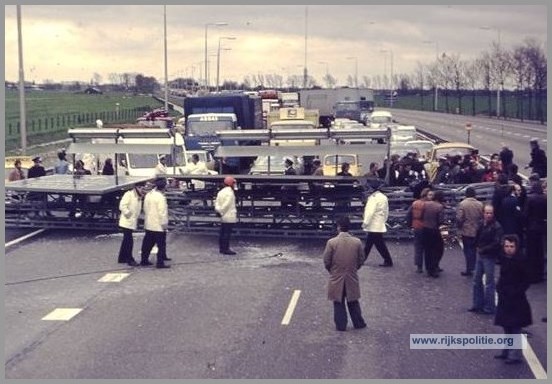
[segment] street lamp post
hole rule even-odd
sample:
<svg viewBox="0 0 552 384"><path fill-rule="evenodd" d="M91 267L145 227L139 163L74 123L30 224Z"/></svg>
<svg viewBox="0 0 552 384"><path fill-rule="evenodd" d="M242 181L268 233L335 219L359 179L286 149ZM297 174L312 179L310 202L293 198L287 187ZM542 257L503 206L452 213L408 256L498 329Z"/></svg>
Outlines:
<svg viewBox="0 0 552 384"><path fill-rule="evenodd" d="M489 31L492 30L496 30L497 32L497 48L498 54L500 54L501 42L501 32L500 28L493 27L489 26L481 26L480 29ZM498 68L495 68L497 75L497 93L496 110L496 114L497 118L500 118L500 85L498 81L498 72Z"/></svg>
<svg viewBox="0 0 552 384"><path fill-rule="evenodd" d="M208 27L211 26L225 26L229 24L225 22L217 22L215 23L206 23L205 26L205 34L204 45L205 67L205 89L207 90L209 86L208 62Z"/></svg>
<svg viewBox="0 0 552 384"><path fill-rule="evenodd" d="M435 83L434 86L435 90L434 101L434 111L437 111L438 107L438 86L437 79L434 79ZM423 41L424 44L435 44L436 54L436 65L437 65L439 57L439 51L438 42L436 41L432 41L426 40L428 41Z"/></svg>
<svg viewBox="0 0 552 384"><path fill-rule="evenodd" d="M390 48L386 50L381 50L382 53L389 53L390 59L390 80L389 84L390 88L389 95L390 99L389 104L390 102L390 107L393 107L393 52Z"/></svg>
<svg viewBox="0 0 552 384"><path fill-rule="evenodd" d="M217 69L216 86L216 90L218 93L219 89L220 67L220 61L221 41L224 40L235 40L236 38L237 37L233 37L221 36L223 37L219 37L217 53ZM229 50L231 49L227 49L225 50Z"/></svg>
<svg viewBox="0 0 552 384"><path fill-rule="evenodd" d="M354 56L355 57L351 56L352 57L348 57L345 59L351 60L355 59L355 75L354 80L355 88L358 88L358 57Z"/></svg>

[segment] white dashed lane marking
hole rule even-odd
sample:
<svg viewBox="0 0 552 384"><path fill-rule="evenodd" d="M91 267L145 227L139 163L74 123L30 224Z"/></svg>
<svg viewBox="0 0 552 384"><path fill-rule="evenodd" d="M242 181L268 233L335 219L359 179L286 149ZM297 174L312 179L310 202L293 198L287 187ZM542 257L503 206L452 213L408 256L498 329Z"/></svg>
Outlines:
<svg viewBox="0 0 552 384"><path fill-rule="evenodd" d="M131 274L129 273L108 273L98 280L98 282L120 282L128 276Z"/></svg>
<svg viewBox="0 0 552 384"><path fill-rule="evenodd" d="M301 292L300 290L294 290L290 302L282 320L281 324L284 325L288 325L290 322Z"/></svg>
<svg viewBox="0 0 552 384"><path fill-rule="evenodd" d="M42 320L57 321L68 321L82 311L82 309L80 308L57 308L42 318Z"/></svg>

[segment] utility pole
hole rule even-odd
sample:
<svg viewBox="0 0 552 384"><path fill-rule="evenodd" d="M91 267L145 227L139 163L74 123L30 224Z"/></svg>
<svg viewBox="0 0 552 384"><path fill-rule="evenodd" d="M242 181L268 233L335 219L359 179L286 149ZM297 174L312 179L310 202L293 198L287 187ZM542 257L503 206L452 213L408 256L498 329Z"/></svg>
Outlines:
<svg viewBox="0 0 552 384"><path fill-rule="evenodd" d="M21 5L16 5L17 13L18 37L19 70L19 92L20 114L20 130L21 140L22 154L26 155L27 148L26 127L26 120L25 97L25 88L23 60L22 30L21 19Z"/></svg>

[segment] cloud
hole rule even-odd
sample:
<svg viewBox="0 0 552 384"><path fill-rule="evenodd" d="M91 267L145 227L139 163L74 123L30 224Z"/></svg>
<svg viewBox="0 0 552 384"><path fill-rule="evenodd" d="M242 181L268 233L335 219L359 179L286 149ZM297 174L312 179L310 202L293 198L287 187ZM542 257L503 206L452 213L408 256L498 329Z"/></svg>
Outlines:
<svg viewBox="0 0 552 384"><path fill-rule="evenodd" d="M471 59L489 47L500 31L503 46L519 45L528 35L546 43L547 6L501 5L427 5L308 5L307 25L305 25L305 5L167 5L167 18L169 78L186 73L198 77L204 66L205 23L228 22L228 26L208 28L208 42L212 74L215 70L218 39L222 36L235 36L236 40L222 42L230 50L221 52L221 77L241 81L247 74L283 72L299 74L304 63L306 36L307 40L307 65L310 73L320 80L326 69L320 62L328 62L328 69L336 78L344 79L354 71L354 65L346 57L357 56L359 76L383 75L385 58L382 49L393 51L395 72L411 73L420 61L428 63L435 58L435 46L421 43L425 40L437 41L440 51L459 54L463 59ZM88 81L96 71L106 79L109 73L136 72L161 79L164 75L163 54L163 6L110 5L22 5L24 59L26 78L40 82L44 79ZM17 26L15 18L15 6L5 6L5 75L8 80L17 79ZM480 26L488 26L495 29L483 31Z"/></svg>

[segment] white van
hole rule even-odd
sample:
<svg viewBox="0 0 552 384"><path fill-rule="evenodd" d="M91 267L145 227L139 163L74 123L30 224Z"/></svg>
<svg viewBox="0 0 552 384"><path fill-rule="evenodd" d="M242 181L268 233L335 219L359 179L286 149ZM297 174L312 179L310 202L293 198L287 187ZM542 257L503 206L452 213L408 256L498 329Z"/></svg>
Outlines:
<svg viewBox="0 0 552 384"><path fill-rule="evenodd" d="M389 111L382 110L378 110L372 112L366 124L368 127L368 125L372 128L380 128L380 126L388 124L393 124L394 122L392 115Z"/></svg>

